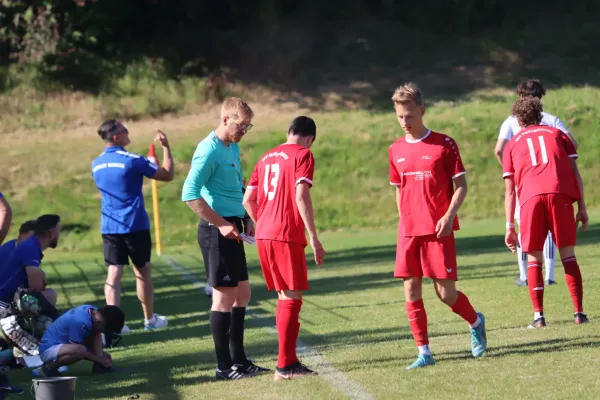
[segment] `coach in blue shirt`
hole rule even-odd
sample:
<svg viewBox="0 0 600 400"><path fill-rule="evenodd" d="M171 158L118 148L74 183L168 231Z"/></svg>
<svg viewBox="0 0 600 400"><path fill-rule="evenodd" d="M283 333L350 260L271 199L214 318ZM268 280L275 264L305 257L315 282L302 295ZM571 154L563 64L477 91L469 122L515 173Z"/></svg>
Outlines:
<svg viewBox="0 0 600 400"><path fill-rule="evenodd" d="M12 210L8 202L0 191L0 245L3 243L9 231L12 220Z"/></svg>
<svg viewBox="0 0 600 400"><path fill-rule="evenodd" d="M0 266L4 264L17 246L25 240L34 235L35 231L35 220L30 220L22 224L19 229L19 233L17 238L6 242L0 246ZM0 278L0 282L2 282L2 278Z"/></svg>
<svg viewBox="0 0 600 400"><path fill-rule="evenodd" d="M213 290L210 324L214 342L217 360L216 379L233 380L254 375L268 370L254 364L246 357L243 343L245 311L250 299L250 286L248 280L248 271L244 249L240 234L244 228L247 235L254 236L254 229L251 219L245 218L245 210L242 204L243 196L243 183L239 148L237 144L252 126L253 110L239 98L230 98L222 104L220 124L216 129L198 144L191 163L191 168L183 186L182 199L201 219L198 229L198 242L202 252L208 281Z"/></svg>
<svg viewBox="0 0 600 400"><path fill-rule="evenodd" d="M57 298L56 291L47 287L46 275L41 268L44 249L57 247L61 228L59 215L41 215L35 222L35 234L18 245L0 267L0 301L7 303L12 302L19 288L27 289L43 296L52 306L56 306ZM42 308L46 308L42 303Z"/></svg>
<svg viewBox="0 0 600 400"><path fill-rule="evenodd" d="M144 177L161 181L171 181L174 176L174 164L167 136L159 130L155 139L161 144L163 151L163 167L159 167L143 156L125 151L125 146L130 145L129 133L123 124L116 120L108 120L99 127L98 134L105 144L105 151L91 163L93 178L101 194L101 229L105 262L108 268L108 275L105 287L106 301L108 305L120 306L121 284L123 266L129 264L130 258L134 268L138 297L141 303L145 319L144 324L146 331L167 326L167 318L154 313L154 292L150 264L152 245L149 220L145 207L142 189ZM124 325L123 334L131 331Z"/></svg>

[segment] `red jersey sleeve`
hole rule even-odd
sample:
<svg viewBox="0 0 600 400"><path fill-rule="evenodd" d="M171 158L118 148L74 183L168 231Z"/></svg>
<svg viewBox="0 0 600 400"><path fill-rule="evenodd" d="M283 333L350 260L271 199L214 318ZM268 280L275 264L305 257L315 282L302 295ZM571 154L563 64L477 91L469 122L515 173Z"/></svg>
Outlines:
<svg viewBox="0 0 600 400"><path fill-rule="evenodd" d="M308 183L311 188L313 184L314 169L315 163L314 158L312 152L308 149L297 151L296 158L295 181L295 185L296 185L303 181Z"/></svg>
<svg viewBox="0 0 600 400"><path fill-rule="evenodd" d="M444 164L448 175L454 179L467 173L462 162L458 146L454 140L450 137L446 137L444 141L445 150L445 157Z"/></svg>
<svg viewBox="0 0 600 400"><path fill-rule="evenodd" d="M401 179L394 162L393 149L393 145L389 147L388 154L389 167L390 179L390 184L396 186L401 185Z"/></svg>
<svg viewBox="0 0 600 400"><path fill-rule="evenodd" d="M248 189L257 189L259 184L259 178L258 180L259 172L259 164L256 164L255 168L254 169L249 182L247 186Z"/></svg>
<svg viewBox="0 0 600 400"><path fill-rule="evenodd" d="M511 152L512 147L510 141L509 143L505 148L503 154L502 160L503 174L503 178L514 176L515 172L513 161L512 158L512 150Z"/></svg>
<svg viewBox="0 0 600 400"><path fill-rule="evenodd" d="M561 141L563 142L564 149L565 149L567 153L569 158L578 158L578 156L577 152L573 143L570 139L565 133L561 131L560 134Z"/></svg>

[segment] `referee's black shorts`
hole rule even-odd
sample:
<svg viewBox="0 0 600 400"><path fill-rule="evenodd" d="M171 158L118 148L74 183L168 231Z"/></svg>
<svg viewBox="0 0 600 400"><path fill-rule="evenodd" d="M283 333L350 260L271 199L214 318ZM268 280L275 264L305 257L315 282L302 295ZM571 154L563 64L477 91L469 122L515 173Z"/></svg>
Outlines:
<svg viewBox="0 0 600 400"><path fill-rule="evenodd" d="M130 258L133 265L137 268L142 268L151 261L152 244L151 235L149 230L144 230L123 234L102 234L105 263L106 266L112 265L119 266L128 265Z"/></svg>
<svg viewBox="0 0 600 400"><path fill-rule="evenodd" d="M248 271L243 241L234 239L229 239L224 237L216 226L211 224L202 219L198 226L198 243L202 252L205 266L208 283L211 287L237 287L239 282L248 280ZM223 217L228 221L233 223L241 234L243 231L242 219L238 217Z"/></svg>

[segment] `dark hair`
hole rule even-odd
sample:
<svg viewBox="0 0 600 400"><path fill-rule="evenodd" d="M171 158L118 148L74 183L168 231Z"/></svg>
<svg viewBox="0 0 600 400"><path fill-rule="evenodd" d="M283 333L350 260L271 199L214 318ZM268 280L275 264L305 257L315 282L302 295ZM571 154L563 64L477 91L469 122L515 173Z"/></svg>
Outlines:
<svg viewBox="0 0 600 400"><path fill-rule="evenodd" d="M99 310L104 320L105 324L105 333L120 333L125 323L125 315L123 311L117 306L110 305L106 305Z"/></svg>
<svg viewBox="0 0 600 400"><path fill-rule="evenodd" d="M288 130L288 134L297 135L303 137L311 137L316 138L316 125L313 119L309 117L305 116L297 116L291 123Z"/></svg>
<svg viewBox="0 0 600 400"><path fill-rule="evenodd" d="M522 82L519 84L516 91L519 96L524 97L536 97L540 100L546 93L545 89L539 80L535 79L531 79Z"/></svg>
<svg viewBox="0 0 600 400"><path fill-rule="evenodd" d="M512 113L518 120L523 127L538 125L541 123L542 118L542 114L543 108L540 99L536 97L524 97L514 102L512 109Z"/></svg>
<svg viewBox="0 0 600 400"><path fill-rule="evenodd" d="M111 119L104 122L98 129L97 133L101 137L103 141L108 142L112 142L113 135L117 132L118 128L123 125L119 121L115 119Z"/></svg>
<svg viewBox="0 0 600 400"><path fill-rule="evenodd" d="M34 220L29 220L22 224L19 229L19 234L25 234L31 231L35 231L36 227L36 221Z"/></svg>
<svg viewBox="0 0 600 400"><path fill-rule="evenodd" d="M60 216L53 214L46 214L37 218L35 222L35 235L44 235L48 234L51 229L55 228L60 221Z"/></svg>

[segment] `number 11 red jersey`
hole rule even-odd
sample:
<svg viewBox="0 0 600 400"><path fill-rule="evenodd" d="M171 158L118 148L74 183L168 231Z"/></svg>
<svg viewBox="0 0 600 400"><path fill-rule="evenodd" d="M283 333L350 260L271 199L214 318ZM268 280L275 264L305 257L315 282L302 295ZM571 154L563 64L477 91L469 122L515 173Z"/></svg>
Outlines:
<svg viewBox="0 0 600 400"><path fill-rule="evenodd" d="M574 146L570 139L559 129L546 126L532 126L524 129L508 143L503 155L503 178L514 176L518 199L521 206L528 200L537 195L553 193L559 193L569 196L574 202L581 198L580 190L574 173L571 167L569 159L578 157Z"/></svg>
<svg viewBox="0 0 600 400"><path fill-rule="evenodd" d="M295 144L282 144L264 154L256 164L247 188L257 190L257 199L258 205L257 216L256 239L276 240L306 245L305 226L296 204L296 185L304 181L312 187L314 171L314 160L312 152L308 148Z"/></svg>

